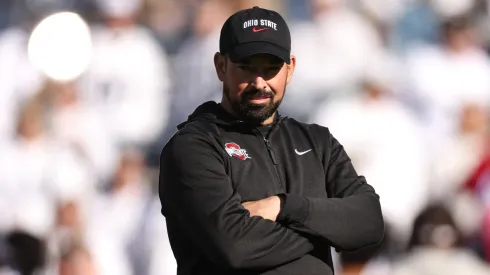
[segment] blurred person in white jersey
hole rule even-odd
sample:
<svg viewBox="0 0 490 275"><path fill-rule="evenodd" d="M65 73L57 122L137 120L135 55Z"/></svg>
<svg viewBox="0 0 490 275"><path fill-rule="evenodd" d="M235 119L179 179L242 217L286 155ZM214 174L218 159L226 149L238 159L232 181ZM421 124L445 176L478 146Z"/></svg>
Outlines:
<svg viewBox="0 0 490 275"><path fill-rule="evenodd" d="M132 145L145 147L154 141L165 126L168 118L168 90L170 82L167 64L167 57L164 51L149 31L140 25L137 21L142 2L138 0L97 0L96 3L102 15L103 23L92 25L92 33L93 51L92 62L87 71L81 78L82 92L81 100L85 103L100 110L107 128L111 131L117 145Z"/></svg>

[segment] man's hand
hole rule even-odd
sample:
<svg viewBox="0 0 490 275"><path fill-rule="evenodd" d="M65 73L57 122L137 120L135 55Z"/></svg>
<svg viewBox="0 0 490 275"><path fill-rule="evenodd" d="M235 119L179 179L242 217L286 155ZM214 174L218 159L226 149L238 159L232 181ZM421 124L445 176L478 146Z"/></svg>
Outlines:
<svg viewBox="0 0 490 275"><path fill-rule="evenodd" d="M281 209L281 199L277 196L272 196L265 199L260 200L256 201L252 201L243 203L241 204L250 212L250 216L259 216L265 219L276 221L278 215Z"/></svg>

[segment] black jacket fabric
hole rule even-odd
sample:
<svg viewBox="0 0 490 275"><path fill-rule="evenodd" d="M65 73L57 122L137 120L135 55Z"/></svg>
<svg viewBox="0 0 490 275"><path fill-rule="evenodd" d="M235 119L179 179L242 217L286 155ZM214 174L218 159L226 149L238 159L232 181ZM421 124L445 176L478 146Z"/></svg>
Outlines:
<svg viewBox="0 0 490 275"><path fill-rule="evenodd" d="M215 102L206 102L197 109L172 137L162 151L159 184L159 193L162 205L162 213L165 217L171 246L177 261L179 275L224 274L284 274L297 275L334 274L330 247L343 251L352 251L378 243L383 238L384 226L378 195L365 179L357 174L342 146L331 134L327 128L318 125L301 123L291 118L278 117L266 137L256 128L234 118ZM252 216L240 203L262 199L279 194L283 197L283 206L276 222Z"/></svg>

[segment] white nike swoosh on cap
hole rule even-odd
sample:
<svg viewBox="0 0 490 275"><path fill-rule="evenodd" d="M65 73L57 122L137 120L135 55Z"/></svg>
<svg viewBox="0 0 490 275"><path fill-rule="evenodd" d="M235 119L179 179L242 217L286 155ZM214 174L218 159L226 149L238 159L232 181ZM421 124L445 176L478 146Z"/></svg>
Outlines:
<svg viewBox="0 0 490 275"><path fill-rule="evenodd" d="M312 149L307 150L302 152L300 152L296 149L295 148L295 153L299 155L303 155L311 151Z"/></svg>

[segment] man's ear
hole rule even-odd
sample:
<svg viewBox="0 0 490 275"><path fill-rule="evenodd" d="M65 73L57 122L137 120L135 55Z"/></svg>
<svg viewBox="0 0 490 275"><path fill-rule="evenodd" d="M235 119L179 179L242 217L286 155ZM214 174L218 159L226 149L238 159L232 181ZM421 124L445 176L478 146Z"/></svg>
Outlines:
<svg viewBox="0 0 490 275"><path fill-rule="evenodd" d="M295 56L291 55L290 58L290 64L287 64L286 62L287 70L287 77L286 84L289 84L292 78L296 65L296 60Z"/></svg>
<svg viewBox="0 0 490 275"><path fill-rule="evenodd" d="M218 52L214 54L214 62L217 75L220 81L223 82L225 78L226 68L226 56L223 55Z"/></svg>

